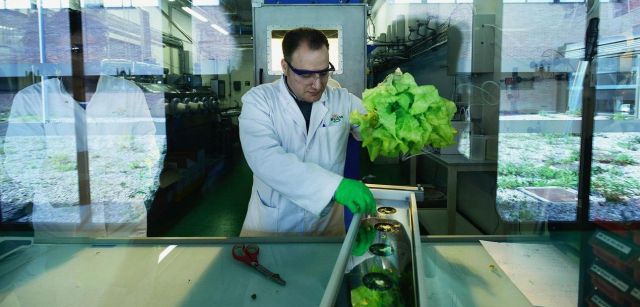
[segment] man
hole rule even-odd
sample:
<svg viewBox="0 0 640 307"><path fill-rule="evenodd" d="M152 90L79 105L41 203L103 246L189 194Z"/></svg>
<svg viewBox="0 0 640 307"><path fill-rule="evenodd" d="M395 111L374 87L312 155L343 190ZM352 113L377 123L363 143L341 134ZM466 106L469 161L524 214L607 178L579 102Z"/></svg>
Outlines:
<svg viewBox="0 0 640 307"><path fill-rule="evenodd" d="M355 213L375 213L375 201L369 189L359 181L343 178L348 132L354 132L354 136L359 137L357 128L349 125L349 114L354 110L365 112L359 99L344 89L326 87L331 72L335 70L329 61L328 40L321 31L308 28L299 28L287 32L282 43L284 57L281 61L283 76L279 82L257 86L244 95L242 112L239 118L240 138L245 157L254 174L254 180L248 210L240 236L257 236L291 234L320 235L340 235L344 233L343 209L333 203L342 204Z"/></svg>

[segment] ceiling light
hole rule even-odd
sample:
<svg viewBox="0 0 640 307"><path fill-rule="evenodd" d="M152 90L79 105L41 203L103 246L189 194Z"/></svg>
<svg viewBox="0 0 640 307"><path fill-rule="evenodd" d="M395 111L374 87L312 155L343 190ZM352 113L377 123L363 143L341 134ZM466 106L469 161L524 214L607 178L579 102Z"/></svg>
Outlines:
<svg viewBox="0 0 640 307"><path fill-rule="evenodd" d="M216 6L220 5L220 0L193 0L192 4L195 6Z"/></svg>
<svg viewBox="0 0 640 307"><path fill-rule="evenodd" d="M7 1L6 4L6 9L29 9L31 8L31 4L30 0L14 0L10 1Z"/></svg>
<svg viewBox="0 0 640 307"><path fill-rule="evenodd" d="M185 6L181 8L192 16L198 19L203 22L207 22L208 20L203 16L197 12L188 7Z"/></svg>
<svg viewBox="0 0 640 307"><path fill-rule="evenodd" d="M221 33L225 35L229 35L229 32L225 30L225 29L216 24L211 24L211 27Z"/></svg>

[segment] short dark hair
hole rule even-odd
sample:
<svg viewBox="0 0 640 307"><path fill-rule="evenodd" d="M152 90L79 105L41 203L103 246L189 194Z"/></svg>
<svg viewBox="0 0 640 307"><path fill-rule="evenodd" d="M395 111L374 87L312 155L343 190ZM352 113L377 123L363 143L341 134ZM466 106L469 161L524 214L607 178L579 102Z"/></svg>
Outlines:
<svg viewBox="0 0 640 307"><path fill-rule="evenodd" d="M285 61L291 62L291 57L301 44L305 43L312 50L316 50L321 49L324 45L328 50L329 46L329 43L327 38L324 33L316 29L305 27L300 27L286 32L282 42L282 48Z"/></svg>

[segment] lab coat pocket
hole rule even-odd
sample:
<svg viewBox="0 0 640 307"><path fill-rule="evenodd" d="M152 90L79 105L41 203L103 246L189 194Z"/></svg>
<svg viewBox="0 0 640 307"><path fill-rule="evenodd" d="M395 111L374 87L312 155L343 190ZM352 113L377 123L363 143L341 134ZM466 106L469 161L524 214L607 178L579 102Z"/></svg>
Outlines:
<svg viewBox="0 0 640 307"><path fill-rule="evenodd" d="M325 168L331 168L334 164L339 163L345 160L346 152L346 145L348 133L349 130L347 125L337 125L322 127L318 130L318 143L315 150L318 155L319 160L320 160Z"/></svg>
<svg viewBox="0 0 640 307"><path fill-rule="evenodd" d="M273 190L269 188L264 188L266 189L256 189L256 192L261 204L265 207L272 208L276 208L275 204L273 204L271 200L273 192Z"/></svg>

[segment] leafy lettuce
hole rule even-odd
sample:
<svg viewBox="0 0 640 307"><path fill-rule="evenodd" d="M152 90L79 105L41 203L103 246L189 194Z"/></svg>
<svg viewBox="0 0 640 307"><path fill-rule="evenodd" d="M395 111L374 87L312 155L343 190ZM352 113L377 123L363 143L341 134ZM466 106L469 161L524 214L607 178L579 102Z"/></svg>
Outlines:
<svg viewBox="0 0 640 307"><path fill-rule="evenodd" d="M406 153L417 154L427 145L439 148L453 144L454 136L457 132L451 125L451 120L456 110L455 104L447 99L440 97L436 88L431 85L418 86L410 73L402 73L398 68L394 73L387 76L385 80L372 89L366 89L363 94L363 103L368 114L361 114L355 110L350 116L351 122L360 126L363 142L362 146L367 148L372 162L379 155L393 157Z"/></svg>

